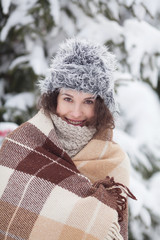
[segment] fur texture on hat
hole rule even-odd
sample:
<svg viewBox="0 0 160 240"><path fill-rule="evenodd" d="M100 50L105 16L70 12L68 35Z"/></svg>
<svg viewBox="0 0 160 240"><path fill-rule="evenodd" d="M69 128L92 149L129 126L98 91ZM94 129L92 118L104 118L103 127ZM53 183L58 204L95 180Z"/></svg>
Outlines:
<svg viewBox="0 0 160 240"><path fill-rule="evenodd" d="M114 55L108 51L107 47L89 41L84 39L72 38L67 40L61 44L57 53L55 57L51 60L51 64L47 75L45 79L39 81L38 85L39 85L42 94L45 93L49 93L55 91L56 89L67 88L90 93L96 96L100 96L104 101L107 106L112 113L117 112L118 110L114 94L114 88L113 73L116 68L116 61Z"/></svg>

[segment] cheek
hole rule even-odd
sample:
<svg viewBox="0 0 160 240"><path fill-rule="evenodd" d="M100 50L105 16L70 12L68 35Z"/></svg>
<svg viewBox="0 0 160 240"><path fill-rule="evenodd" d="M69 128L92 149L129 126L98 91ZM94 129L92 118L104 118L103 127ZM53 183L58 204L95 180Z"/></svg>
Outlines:
<svg viewBox="0 0 160 240"><path fill-rule="evenodd" d="M56 110L57 116L58 114L61 118L62 117L70 112L70 104L69 104L66 102L60 99L57 103L57 107Z"/></svg>
<svg viewBox="0 0 160 240"><path fill-rule="evenodd" d="M61 117L62 116L65 114L65 109L63 100L60 95L58 95L57 102L56 114Z"/></svg>
<svg viewBox="0 0 160 240"><path fill-rule="evenodd" d="M87 109L86 114L88 118L90 118L94 117L95 113L94 111L94 107L93 107L89 109Z"/></svg>
<svg viewBox="0 0 160 240"><path fill-rule="evenodd" d="M64 113L64 108L62 103L61 105L61 101L58 101L57 103L57 107L56 111L57 115L62 116Z"/></svg>

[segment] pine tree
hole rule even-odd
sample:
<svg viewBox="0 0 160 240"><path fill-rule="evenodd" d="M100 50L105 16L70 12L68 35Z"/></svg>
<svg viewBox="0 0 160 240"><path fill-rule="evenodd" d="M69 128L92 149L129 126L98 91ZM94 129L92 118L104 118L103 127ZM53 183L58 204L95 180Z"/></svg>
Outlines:
<svg viewBox="0 0 160 240"><path fill-rule="evenodd" d="M147 0L143 1L125 0L57 0L35 0L31 1L25 0L1 0L0 27L1 32L0 41L0 121L10 121L20 124L32 116L36 111L36 101L38 94L35 86L37 79L45 75L47 67L50 57L55 54L59 43L67 37L78 36L93 39L108 46L110 50L114 52L118 61L118 70L115 76L117 97L120 103L121 117L117 129L117 139L129 154L132 164L132 172L131 186L132 190L137 196L138 202L130 202L130 218L129 225L130 235L129 240L151 239L158 240L160 232L160 207L157 200L160 195L160 191L158 185L160 178L159 169L160 171L160 134L159 125L160 115L158 94L160 97L160 85L158 81L160 62L160 31L159 27L160 13L160 4L158 0L152 1ZM18 99L24 99L24 101L21 107Z"/></svg>

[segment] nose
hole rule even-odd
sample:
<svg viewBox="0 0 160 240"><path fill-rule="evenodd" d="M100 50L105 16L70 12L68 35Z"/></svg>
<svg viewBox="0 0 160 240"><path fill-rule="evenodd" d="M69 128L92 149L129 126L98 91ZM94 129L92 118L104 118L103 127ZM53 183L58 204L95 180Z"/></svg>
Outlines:
<svg viewBox="0 0 160 240"><path fill-rule="evenodd" d="M73 118L74 121L74 119L81 120L82 114L82 107L78 104L74 104L72 110L71 114Z"/></svg>

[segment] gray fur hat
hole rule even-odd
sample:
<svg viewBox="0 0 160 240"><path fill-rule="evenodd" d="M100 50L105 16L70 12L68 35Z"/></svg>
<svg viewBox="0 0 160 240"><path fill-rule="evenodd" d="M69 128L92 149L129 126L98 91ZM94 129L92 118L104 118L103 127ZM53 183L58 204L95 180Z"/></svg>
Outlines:
<svg viewBox="0 0 160 240"><path fill-rule="evenodd" d="M40 80L38 84L42 93L49 93L62 88L74 89L78 91L88 92L96 96L100 96L104 101L107 106L112 113L118 112L117 104L116 103L114 93L114 88L113 73L116 68L116 61L114 55L108 51L107 47L98 44L84 39L72 38L68 39L63 43L60 46L55 57L51 60L51 64L47 76L42 80Z"/></svg>

